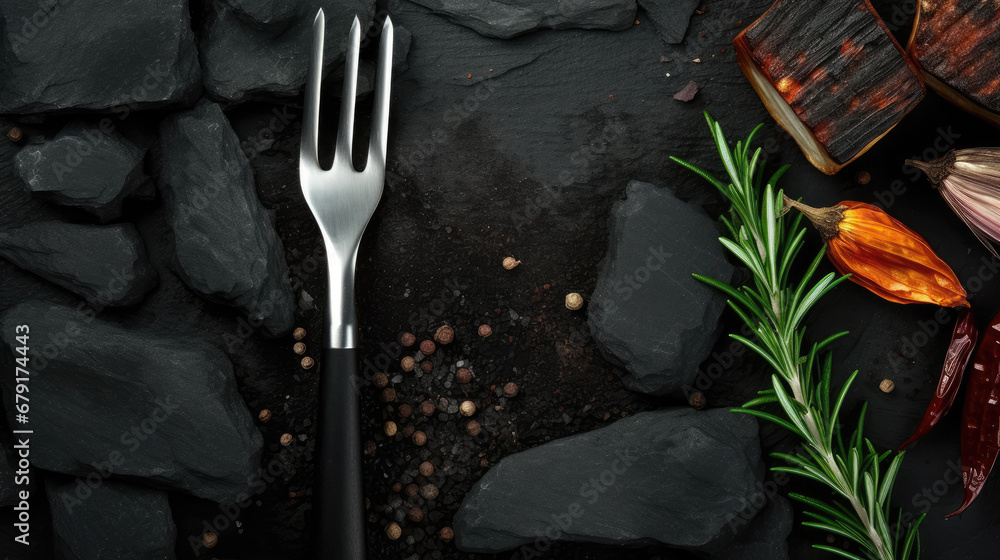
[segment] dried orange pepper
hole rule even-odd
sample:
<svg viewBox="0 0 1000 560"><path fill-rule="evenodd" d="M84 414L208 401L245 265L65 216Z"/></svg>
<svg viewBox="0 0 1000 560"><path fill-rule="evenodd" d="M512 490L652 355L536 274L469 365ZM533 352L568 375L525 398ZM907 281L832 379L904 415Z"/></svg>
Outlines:
<svg viewBox="0 0 1000 560"><path fill-rule="evenodd" d="M950 267L938 257L921 236L877 207L861 202L845 201L832 208L816 209L785 197L785 206L798 209L816 226L828 247L827 255L841 274L851 274L851 280L886 300L899 303L931 303L947 307L968 307L967 293Z"/></svg>

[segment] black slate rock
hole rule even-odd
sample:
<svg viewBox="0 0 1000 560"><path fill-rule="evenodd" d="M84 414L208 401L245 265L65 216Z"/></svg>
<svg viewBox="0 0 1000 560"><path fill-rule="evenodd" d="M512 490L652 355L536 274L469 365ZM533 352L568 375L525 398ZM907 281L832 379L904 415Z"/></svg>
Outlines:
<svg viewBox="0 0 1000 560"><path fill-rule="evenodd" d="M512 2L498 2L491 0L412 0L446 17L455 23L470 28L487 37L507 38L541 29L566 29L570 28L599 29L618 31L629 28L635 22L636 0L579 0L554 2L550 0L520 0Z"/></svg>
<svg viewBox="0 0 1000 560"><path fill-rule="evenodd" d="M294 18L302 13L300 9L301 0L222 0L223 3L231 8L253 26L262 29L280 30L287 26Z"/></svg>
<svg viewBox="0 0 1000 560"><path fill-rule="evenodd" d="M620 545L638 545L656 542L693 550L703 550L733 537L729 524L742 512L746 504L759 500L763 470L757 424L753 419L722 409L702 411L679 409L641 413L596 430L560 439L501 459L467 494L454 519L457 546L463 551L493 553L532 545L539 541L567 540Z"/></svg>
<svg viewBox="0 0 1000 560"><path fill-rule="evenodd" d="M684 39L692 15L702 0L637 0L639 6L644 9L648 17L656 28L662 39L669 44L680 44Z"/></svg>
<svg viewBox="0 0 1000 560"><path fill-rule="evenodd" d="M588 320L595 339L607 357L622 364L629 373L622 380L630 389L653 394L664 394L684 389L694 380L700 363L707 357L718 334L720 318L726 298L691 276L696 273L727 282L733 277L734 269L725 259L714 222L698 207L679 200L669 190L633 180L626 188L627 198L616 203L612 209L610 242L590 303Z"/></svg>
<svg viewBox="0 0 1000 560"><path fill-rule="evenodd" d="M754 512L752 506L747 515L755 513L746 526L742 523L734 522L729 526L739 533L736 537L718 552L712 554L712 559L723 560L787 560L789 556L788 538L792 530L793 522L793 509L789 501L780 495L774 494L760 512Z"/></svg>
<svg viewBox="0 0 1000 560"><path fill-rule="evenodd" d="M176 556L175 551L176 527L173 521L167 493L163 491L145 488L111 479L104 480L94 488L83 479L55 480L49 478L46 482L46 492L52 514L55 556L57 560L173 560Z"/></svg>
<svg viewBox="0 0 1000 560"><path fill-rule="evenodd" d="M0 113L24 114L70 110L98 110L127 105L132 110L175 104L188 104L196 100L200 90L200 68L187 0L77 0L70 2L26 2L19 0L0 0L0 24L7 38L0 47L0 97Z"/></svg>
<svg viewBox="0 0 1000 560"><path fill-rule="evenodd" d="M145 247L135 227L130 224L118 224L105 226L72 224L61 222L36 222L19 227L0 231L0 256L18 266L79 295L95 306L124 306L136 304L157 284L158 275L147 257Z"/></svg>
<svg viewBox="0 0 1000 560"><path fill-rule="evenodd" d="M176 248L175 265L180 276L191 289L211 300L237 307L247 314L253 327L261 326L265 334L277 336L291 330L294 317L294 296L287 280L288 270L283 247L270 216L257 198L252 171L235 133L218 105L203 100L193 109L173 114L165 119L160 126L162 157L161 182L163 186Z"/></svg>
<svg viewBox="0 0 1000 560"><path fill-rule="evenodd" d="M15 466L13 454L9 452L5 445L0 444L0 507L6 507L16 505L19 500L18 495L19 489L15 483Z"/></svg>
<svg viewBox="0 0 1000 560"><path fill-rule="evenodd" d="M18 152L15 160L18 173L32 192L59 204L80 208L92 214L103 222L121 217L123 200L147 181L142 168L144 152L113 129L103 129L97 125L89 125L79 121L73 121L64 127L52 141L28 145Z"/></svg>
<svg viewBox="0 0 1000 560"><path fill-rule="evenodd" d="M39 337L32 346L30 387L33 401L46 404L31 408L30 425L33 430L31 456L34 468L78 476L119 476L137 478L216 501L238 501L248 490L260 463L262 439L236 386L232 363L221 350L199 339L171 332L154 332L142 326L115 323L95 318L95 313L34 301L18 304L0 315L5 346L0 353L12 372L16 325L28 325ZM14 375L3 377L4 408L14 426Z"/></svg>
<svg viewBox="0 0 1000 560"><path fill-rule="evenodd" d="M359 17L362 31L369 29L374 11L374 0L306 0L296 3L296 11L288 25L262 27L248 22L234 9L218 0L214 0L214 9L209 10L200 35L200 46L205 88L214 99L230 103L238 103L253 99L278 99L296 96L304 86L312 40L312 24L319 8L323 8L326 19L324 51L324 69L329 69L343 63L349 34L354 17Z"/></svg>

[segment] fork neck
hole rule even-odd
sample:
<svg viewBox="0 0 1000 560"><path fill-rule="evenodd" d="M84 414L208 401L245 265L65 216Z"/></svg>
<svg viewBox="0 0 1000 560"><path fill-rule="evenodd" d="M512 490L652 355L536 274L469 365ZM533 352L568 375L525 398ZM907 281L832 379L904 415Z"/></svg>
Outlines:
<svg viewBox="0 0 1000 560"><path fill-rule="evenodd" d="M357 249L351 251L346 255L330 250L328 245L327 257L328 267L328 298L326 316L326 337L325 344L326 348L344 349L356 347L357 335L357 323L354 293L355 268Z"/></svg>

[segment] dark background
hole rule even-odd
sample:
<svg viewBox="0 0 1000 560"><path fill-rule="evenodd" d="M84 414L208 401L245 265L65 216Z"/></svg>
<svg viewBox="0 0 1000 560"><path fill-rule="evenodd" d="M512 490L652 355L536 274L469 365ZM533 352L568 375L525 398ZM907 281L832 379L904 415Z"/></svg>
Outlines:
<svg viewBox="0 0 1000 560"><path fill-rule="evenodd" d="M710 111L734 142L765 122L759 141L771 165L792 164L780 186L815 207L852 199L878 204L925 237L965 283L981 326L1000 308L996 264L924 179L902 164L905 157L937 158L944 149L995 145L997 130L954 109L933 93L861 159L831 178L815 170L769 116L735 63L730 40L768 7L769 1L706 1L703 14L693 16L684 45L666 45L640 9L637 24L623 32L574 30L540 31L507 40L485 38L411 3L393 4L392 19L414 36L406 68L394 81L386 190L362 244L357 283L363 354L373 370L399 374L398 335L413 331L421 341L443 322L456 327L456 342L433 355L439 368L466 359L477 375L468 392L411 374L396 385L397 401L416 405L428 398L480 400L483 435L466 437L459 421L420 420L432 443L422 448L384 436L381 424L393 416L373 386L362 389L363 439L376 449L365 457L366 494L370 500L370 558L484 558L465 554L433 536L452 516L465 492L498 458L563 436L599 427L625 415L665 406L687 406L681 395L652 399L626 391L589 336L585 311L571 312L562 307L566 292L590 293L606 250L609 210L632 178L660 185L716 215L725 207L710 187L669 161L671 154L721 172L701 111ZM161 277L161 285L133 312L161 327L196 333L226 349L237 366L241 390L252 412L269 407L276 417L262 428L266 464L277 460L282 474L221 537L212 553L219 558L307 558L317 370L301 371L290 338L270 341L255 336L232 345L238 315L190 294L169 267L169 237L160 202L130 203L126 217L137 223ZM844 285L826 298L810 316L813 337L845 329L853 332L834 347L838 379L861 370L843 418L854 419L862 400L869 400L868 435L879 448L894 448L914 430L932 393L955 314L939 325L934 307L889 304L853 285ZM992 480L972 507L958 519L942 519L961 503L962 487L950 471L959 461L960 396L954 412L908 453L892 500L914 514L929 513L921 531L924 558L990 558L1000 545L1000 490ZM322 244L299 190L297 171L300 109L291 104L292 122L279 130L269 127L276 105L249 102L227 112L251 157L261 201L275 212L291 270L320 306L325 292ZM433 480L443 492L418 530L406 526L402 540L391 543L383 534L390 487L426 459L439 464ZM46 217L74 218L26 196L10 162L16 146L2 144L0 219L6 224ZM710 407L732 407L765 383L767 374L756 362L735 363L705 391ZM73 302L72 296L0 261L0 310L28 297ZM172 494L180 558L193 557L187 540L220 512L213 503ZM660 549L616 550L580 544L557 546L549 558L690 558L684 553ZM912 18L913 2L879 2L875 5L904 44ZM310 355L321 346L321 309L301 306L298 324L306 328ZM792 558L824 558L808 546L827 536L795 525ZM153 111L129 118L128 135L147 138L161 115ZM507 381L518 382L522 394L500 411L486 402ZM335 76L328 82L325 123L336 123L339 87ZM19 123L28 134L55 133L64 121L52 117L40 123ZM767 425L761 435L769 451L795 443ZM693 79L701 91L686 104L671 97ZM277 444L284 432L307 436L288 449ZM513 272L501 269L500 261L510 254L523 261ZM482 340L474 331L483 322L492 325L494 336ZM897 384L893 394L879 392L878 382L887 377ZM824 492L796 481L781 490ZM854 179L859 171L871 173L871 183L862 187ZM43 515L37 512L33 528L44 539ZM726 315L728 331L739 329L737 317Z"/></svg>

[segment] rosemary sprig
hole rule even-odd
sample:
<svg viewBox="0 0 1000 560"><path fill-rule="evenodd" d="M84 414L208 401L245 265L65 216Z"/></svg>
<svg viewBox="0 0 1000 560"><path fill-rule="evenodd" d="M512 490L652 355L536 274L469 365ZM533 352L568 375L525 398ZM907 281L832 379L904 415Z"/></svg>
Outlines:
<svg viewBox="0 0 1000 560"><path fill-rule="evenodd" d="M889 497L904 454L900 453L885 465L892 451L879 452L863 435L865 404L855 431L845 440L840 428L839 413L857 370L835 395L832 391L832 356L826 348L847 331L810 345L805 340L804 317L820 298L848 278L832 272L817 280L813 279L826 251L821 249L797 283L791 277L791 268L802 246L805 232L800 215L782 216L783 193L774 186L789 166L781 168L764 183L760 148L750 154L750 144L761 125L731 151L718 123L706 113L706 118L729 179L728 185L700 168L678 158L670 158L713 184L731 203L730 216L721 217L729 236L719 238L724 247L752 271L753 282L737 287L701 275L695 277L727 294L730 306L756 334L757 342L735 334L729 335L759 354L774 371L770 388L759 391L757 398L734 410L767 420L787 429L804 440L803 451L790 454L773 454L787 463L772 470L795 474L828 486L833 492L828 500L793 494L789 496L805 506L806 525L856 542L859 554L819 543L813 547L853 560L903 560L920 557L918 528L924 516L906 528L901 527L902 510L896 517L895 530L890 527ZM761 410L760 406L778 403L784 416Z"/></svg>

